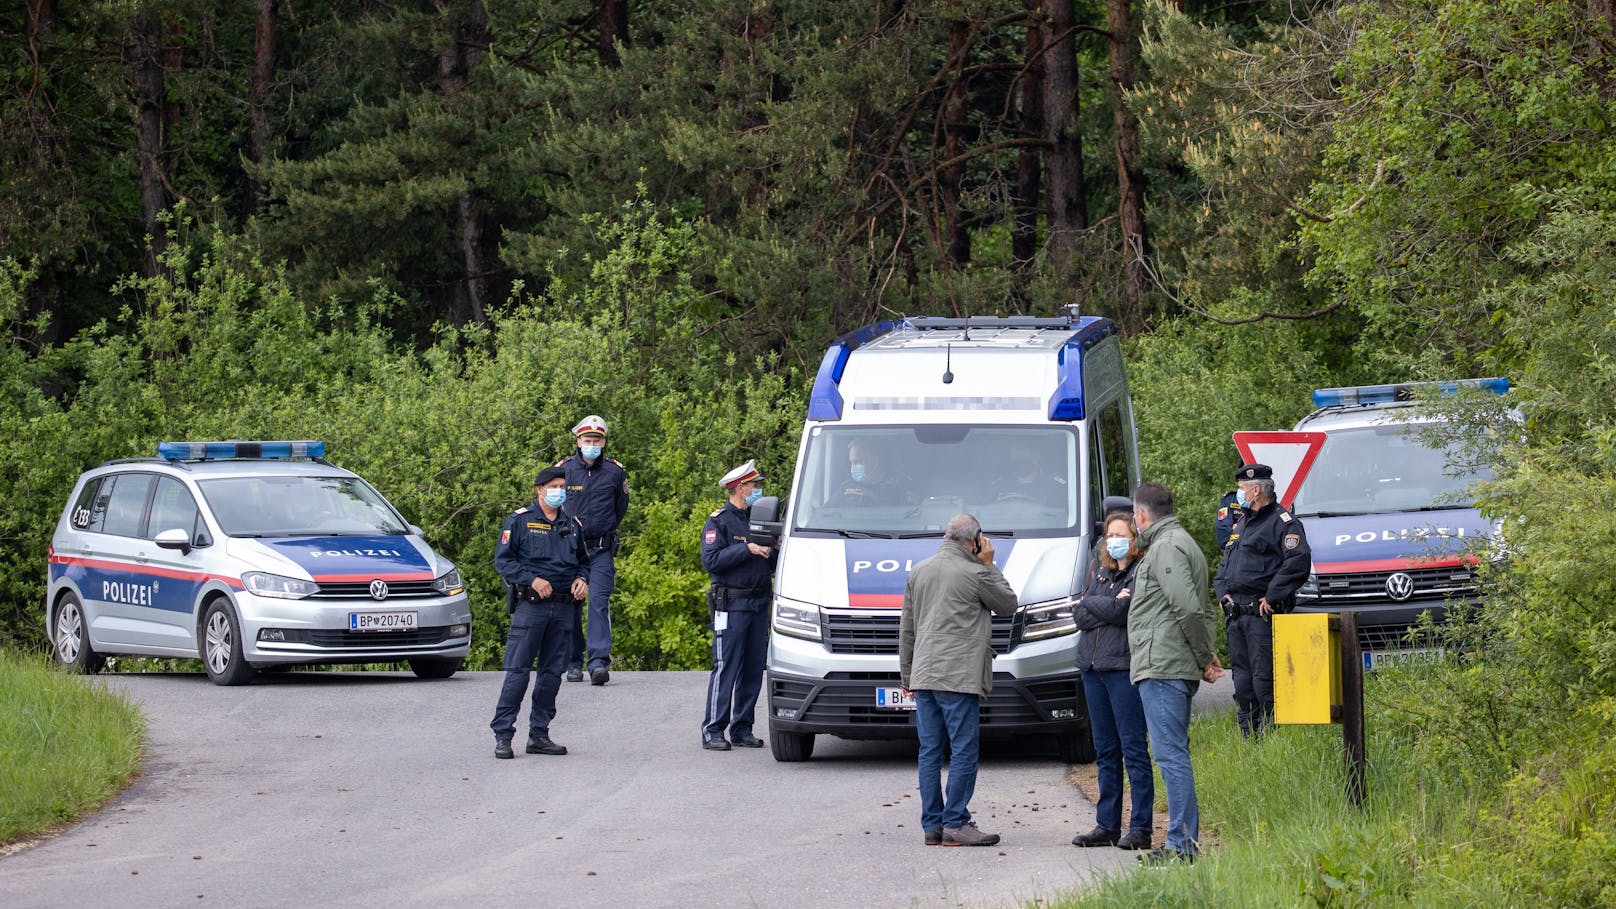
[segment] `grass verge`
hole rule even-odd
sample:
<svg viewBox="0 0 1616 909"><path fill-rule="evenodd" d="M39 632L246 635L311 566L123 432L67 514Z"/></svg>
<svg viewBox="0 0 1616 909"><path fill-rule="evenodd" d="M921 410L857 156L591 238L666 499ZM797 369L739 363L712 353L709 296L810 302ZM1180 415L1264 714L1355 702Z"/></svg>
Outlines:
<svg viewBox="0 0 1616 909"><path fill-rule="evenodd" d="M136 707L122 695L51 667L41 658L0 651L0 845L34 836L97 807L120 790L137 771L142 753L145 725Z"/></svg>

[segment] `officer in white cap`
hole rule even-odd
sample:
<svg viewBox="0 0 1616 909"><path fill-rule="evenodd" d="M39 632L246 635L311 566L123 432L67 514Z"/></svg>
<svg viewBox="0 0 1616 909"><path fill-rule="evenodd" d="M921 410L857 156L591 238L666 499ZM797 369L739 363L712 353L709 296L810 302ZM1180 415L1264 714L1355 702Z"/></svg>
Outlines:
<svg viewBox="0 0 1616 909"><path fill-rule="evenodd" d="M615 556L619 545L618 528L628 508L628 482L623 464L603 454L608 432L606 421L596 414L587 415L572 428L578 447L574 455L556 464L566 472L566 513L582 523L587 557L585 569L588 581L587 640L583 613L573 627L566 676L569 682L583 681L587 642L587 668L592 685L604 685L609 679L612 636L610 598L615 586Z"/></svg>
<svg viewBox="0 0 1616 909"><path fill-rule="evenodd" d="M761 495L763 480L753 460L749 460L725 474L720 482L728 493L728 503L711 514L703 529L701 561L712 582L708 594L714 637L714 667L710 677L702 734L703 749L728 752L732 746L761 748L764 742L753 733L755 708L761 690L772 596L772 575L777 555L773 548L752 543L749 538L750 507Z"/></svg>

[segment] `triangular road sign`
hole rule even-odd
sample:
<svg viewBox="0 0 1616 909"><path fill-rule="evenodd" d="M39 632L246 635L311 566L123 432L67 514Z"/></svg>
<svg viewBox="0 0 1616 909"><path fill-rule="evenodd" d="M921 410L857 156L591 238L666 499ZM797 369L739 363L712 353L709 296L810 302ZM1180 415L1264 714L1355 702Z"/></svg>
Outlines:
<svg viewBox="0 0 1616 909"><path fill-rule="evenodd" d="M1304 480L1311 469L1326 439L1326 433L1301 431L1238 431L1232 434L1234 442L1245 463L1260 463L1272 467L1276 498L1283 507L1289 508Z"/></svg>

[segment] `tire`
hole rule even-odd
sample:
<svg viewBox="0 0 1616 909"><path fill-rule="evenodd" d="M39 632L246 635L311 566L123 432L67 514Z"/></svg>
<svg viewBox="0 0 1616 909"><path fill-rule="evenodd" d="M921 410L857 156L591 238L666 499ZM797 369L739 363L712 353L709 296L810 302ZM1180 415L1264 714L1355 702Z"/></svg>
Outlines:
<svg viewBox="0 0 1616 909"><path fill-rule="evenodd" d="M804 762L810 759L814 747L815 735L811 733L802 733L784 732L770 729L769 740L772 754L777 762Z"/></svg>
<svg viewBox="0 0 1616 909"><path fill-rule="evenodd" d="M456 657L454 658L418 658L408 660L409 667L416 676L421 679L446 679L451 677L461 668L464 658Z"/></svg>
<svg viewBox="0 0 1616 909"><path fill-rule="evenodd" d="M81 602L75 594L69 592L64 595L58 604L53 625L53 650L60 663L72 672L89 675L98 673L105 665L106 657L93 649L88 636L88 626Z"/></svg>
<svg viewBox="0 0 1616 909"><path fill-rule="evenodd" d="M239 624L228 602L223 599L217 599L210 603L204 614L199 655L209 678L215 685L230 686L245 684L253 678L255 671L243 657Z"/></svg>
<svg viewBox="0 0 1616 909"><path fill-rule="evenodd" d="M1056 734L1057 749L1061 760L1066 763L1077 764L1093 763L1096 759L1096 753L1090 731L1085 727L1073 731Z"/></svg>

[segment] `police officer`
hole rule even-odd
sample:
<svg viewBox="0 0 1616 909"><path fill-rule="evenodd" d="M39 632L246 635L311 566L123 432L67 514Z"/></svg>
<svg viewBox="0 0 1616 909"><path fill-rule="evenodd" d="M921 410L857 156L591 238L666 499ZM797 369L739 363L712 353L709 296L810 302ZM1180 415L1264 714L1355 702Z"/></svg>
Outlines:
<svg viewBox="0 0 1616 909"><path fill-rule="evenodd" d="M608 427L602 418L591 413L571 429L578 443L577 453L557 464L565 470L567 494L565 512L580 521L584 532L588 586L587 627L587 665L592 685L604 685L609 679L612 632L609 600L615 584L615 556L619 544L617 529L628 507L628 483L624 467L617 461L603 455ZM584 670L585 629L582 621L574 625L568 657L567 681L582 682Z"/></svg>
<svg viewBox="0 0 1616 909"><path fill-rule="evenodd" d="M1224 548L1240 514L1236 490L1230 490L1223 495L1219 503L1214 522L1215 539L1217 548L1221 552ZM1237 455L1236 459L1237 471L1244 465L1244 458Z"/></svg>
<svg viewBox="0 0 1616 909"><path fill-rule="evenodd" d="M849 447L849 481L845 483L840 492L838 504L843 507L857 507L869 505L884 506L908 504L909 496L899 485L890 470L886 454L875 444L866 440L854 440Z"/></svg>
<svg viewBox="0 0 1616 909"><path fill-rule="evenodd" d="M584 574L585 550L582 524L561 510L566 497L566 472L558 466L541 470L535 482L536 502L515 511L505 522L495 551L495 568L510 588L511 625L503 660L505 675L491 726L496 739L495 756L504 760L514 757L511 742L520 705L529 684L532 667L536 660L540 671L530 707L528 754L565 755L568 749L549 739L549 725L556 712L556 700L578 604L589 592Z"/></svg>
<svg viewBox="0 0 1616 909"><path fill-rule="evenodd" d="M714 667L710 677L702 733L703 749L729 751L732 745L759 748L765 743L753 734L755 706L760 693L765 662L772 593L772 575L776 557L773 548L749 542L749 508L761 495L762 479L752 459L725 474L720 482L729 493L727 505L711 513L703 531L701 562L712 578L708 595L714 633Z"/></svg>
<svg viewBox="0 0 1616 909"><path fill-rule="evenodd" d="M1227 635L1240 727L1246 737L1260 737L1273 722L1273 647L1271 615L1288 612L1294 607L1294 595L1311 571L1311 551L1301 522L1276 501L1271 467L1260 464L1244 464L1236 472L1239 517L1225 546L1223 558L1214 578L1214 591L1227 619Z"/></svg>

